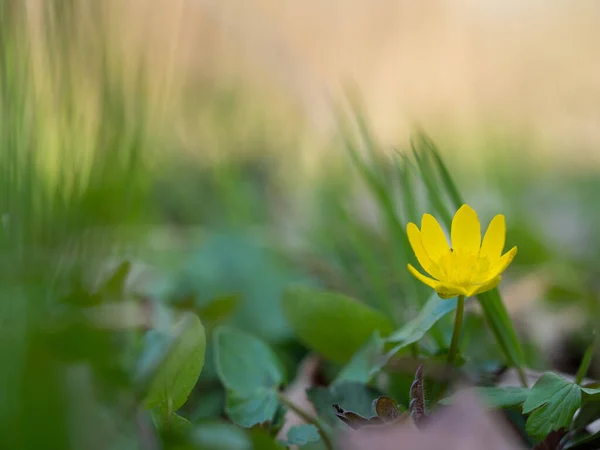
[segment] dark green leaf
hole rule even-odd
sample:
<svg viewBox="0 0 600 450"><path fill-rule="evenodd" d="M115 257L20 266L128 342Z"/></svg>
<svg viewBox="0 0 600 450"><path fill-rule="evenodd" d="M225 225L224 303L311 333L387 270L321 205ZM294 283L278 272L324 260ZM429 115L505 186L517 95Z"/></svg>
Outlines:
<svg viewBox="0 0 600 450"><path fill-rule="evenodd" d="M301 342L334 362L346 363L377 329L384 337L392 331L392 324L386 316L371 308L353 299L340 294L315 289L296 287L286 291L284 296L283 307L287 319Z"/></svg>
<svg viewBox="0 0 600 450"><path fill-rule="evenodd" d="M590 435L585 435L581 437L576 438L569 442L565 447L566 450L598 450L600 447L600 431Z"/></svg>
<svg viewBox="0 0 600 450"><path fill-rule="evenodd" d="M284 448L270 435L265 430L261 429L257 429L252 431L251 435L253 447L252 446L253 450L283 450Z"/></svg>
<svg viewBox="0 0 600 450"><path fill-rule="evenodd" d="M233 313L238 305L240 300L240 296L234 295L227 295L212 299L208 304L199 309L199 314L203 321L203 322L208 328L213 327Z"/></svg>
<svg viewBox="0 0 600 450"><path fill-rule="evenodd" d="M174 341L167 354L150 383L145 402L146 408L153 409L159 406L167 415L175 412L184 404L197 381L203 367L206 344L204 328L200 320L195 314L186 313L183 317L170 331Z"/></svg>
<svg viewBox="0 0 600 450"><path fill-rule="evenodd" d="M577 415L574 420L573 427L574 429L583 428L587 426L596 420L600 419L600 402L592 401L583 404Z"/></svg>
<svg viewBox="0 0 600 450"><path fill-rule="evenodd" d="M380 337L379 332L376 331L368 342L362 346L354 355L347 365L340 371L333 384L339 384L345 382L355 382L367 384L371 379L381 368L385 364L386 360L384 353L384 347L385 341Z"/></svg>
<svg viewBox="0 0 600 450"><path fill-rule="evenodd" d="M523 405L523 414L530 414L527 422L526 429L531 436L537 439L542 439L552 431L562 428L569 428L575 412L580 407L582 394L579 386L564 379L553 373L549 372L542 375L532 388Z"/></svg>

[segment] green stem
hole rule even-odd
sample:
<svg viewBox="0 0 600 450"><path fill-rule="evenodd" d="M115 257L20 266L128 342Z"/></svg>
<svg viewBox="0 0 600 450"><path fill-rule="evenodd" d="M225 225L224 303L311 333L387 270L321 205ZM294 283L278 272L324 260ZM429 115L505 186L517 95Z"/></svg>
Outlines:
<svg viewBox="0 0 600 450"><path fill-rule="evenodd" d="M457 301L457 306L453 333L450 348L448 354L448 363L453 364L458 351L460 336L462 328L463 318L464 314L465 296L463 295L459 295Z"/></svg>
<svg viewBox="0 0 600 450"><path fill-rule="evenodd" d="M523 368L520 364L516 366L516 368L518 375L520 381L522 385L522 387L527 388L529 388L529 385Z"/></svg>
<svg viewBox="0 0 600 450"><path fill-rule="evenodd" d="M285 405L287 407L301 418L306 422L313 425L317 428L325 446L329 450L333 450L334 448L329 436L322 422L318 418L313 416L307 412L302 409L282 394L283 393L278 393L278 398L281 404Z"/></svg>
<svg viewBox="0 0 600 450"><path fill-rule="evenodd" d="M586 350L584 354L583 358L576 375L576 379L575 383L580 386L589 368L594 352L597 338L594 335L594 338Z"/></svg>

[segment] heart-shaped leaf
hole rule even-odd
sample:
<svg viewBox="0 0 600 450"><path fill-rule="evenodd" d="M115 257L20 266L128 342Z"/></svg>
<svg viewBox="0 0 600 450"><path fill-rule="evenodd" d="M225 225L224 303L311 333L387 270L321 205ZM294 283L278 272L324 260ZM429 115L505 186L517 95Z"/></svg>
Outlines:
<svg viewBox="0 0 600 450"><path fill-rule="evenodd" d="M277 388L285 381L281 365L272 351L263 341L247 333L228 327L222 326L215 329L214 338L215 364L218 376L227 390L227 399L226 410L230 418L241 426L248 427L272 420L279 404L277 396Z"/></svg>
<svg viewBox="0 0 600 450"><path fill-rule="evenodd" d="M285 316L299 339L303 344L334 362L346 363L377 329L383 336L387 336L393 329L392 324L386 316L356 300L341 294L303 287L294 287L285 292L283 302L283 308Z"/></svg>

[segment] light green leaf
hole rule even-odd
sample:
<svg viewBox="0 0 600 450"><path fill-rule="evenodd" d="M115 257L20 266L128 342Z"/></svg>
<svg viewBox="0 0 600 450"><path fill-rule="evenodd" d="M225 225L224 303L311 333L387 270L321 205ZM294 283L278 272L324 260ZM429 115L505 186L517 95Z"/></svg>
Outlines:
<svg viewBox="0 0 600 450"><path fill-rule="evenodd" d="M296 287L285 291L283 302L284 314L300 341L310 348L321 354L330 360L340 363L346 363L377 329L383 336L388 335L393 329L391 321L384 315L352 298L340 294L314 289L302 287Z"/></svg>
<svg viewBox="0 0 600 450"><path fill-rule="evenodd" d="M576 411L580 407L582 394L579 386L564 379L553 373L549 372L542 375L532 388L523 405L523 414L530 414L526 424L526 430L533 438L542 439L550 432L562 428L568 428Z"/></svg>
<svg viewBox="0 0 600 450"><path fill-rule="evenodd" d="M280 364L275 355L263 341L247 333L228 327L223 326L216 329L214 335L215 364L218 376L227 390L227 397L226 410L230 418L241 426L249 427L261 423L272 420L278 405L277 388L284 382L284 375Z"/></svg>
<svg viewBox="0 0 600 450"><path fill-rule="evenodd" d="M457 306L457 302L456 298L452 299L441 299L437 294L433 294L416 317L387 338L387 342L400 344L404 347L419 341L439 320L449 313L455 310Z"/></svg>
<svg viewBox="0 0 600 450"><path fill-rule="evenodd" d="M386 358L384 354L384 346L385 342L380 336L377 330L370 339L357 351L349 362L340 372L333 383L334 385L346 382L356 382L366 384L370 381L374 374L376 374L386 362Z"/></svg>
<svg viewBox="0 0 600 450"><path fill-rule="evenodd" d="M314 425L310 424L301 424L303 425L292 426L289 430L287 434L287 441L286 445L294 445L303 446L308 444L317 442L321 439L318 430Z"/></svg>
<svg viewBox="0 0 600 450"><path fill-rule="evenodd" d="M194 313L186 313L170 331L170 336L173 341L164 359L157 369L156 373L150 382L144 405L149 409L160 407L167 415L176 411L184 404L197 381L203 368L206 345L205 330L200 320Z"/></svg>

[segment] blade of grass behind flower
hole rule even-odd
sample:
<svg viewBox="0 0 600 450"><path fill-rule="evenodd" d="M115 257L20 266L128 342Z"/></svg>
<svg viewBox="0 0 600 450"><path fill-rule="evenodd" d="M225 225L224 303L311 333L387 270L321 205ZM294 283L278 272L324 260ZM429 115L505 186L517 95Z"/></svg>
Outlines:
<svg viewBox="0 0 600 450"><path fill-rule="evenodd" d="M360 136L367 147L367 153L372 161L367 161L362 157L349 129L347 123L342 123L345 146L353 163L358 170L359 174L366 183L377 203L390 233L391 240L399 247L399 252L392 252L392 260L394 271L408 290L406 297L412 305L418 305L422 299L418 288L405 269L405 262L410 260L412 254L408 244L406 232L403 225L404 221L397 210L393 198L394 186L392 177L388 177L379 162L379 156L375 142L370 135L369 128L357 106L353 110L353 115L359 123Z"/></svg>
<svg viewBox="0 0 600 450"><path fill-rule="evenodd" d="M498 344L503 351L509 363L517 368L523 383L526 383L522 370L522 366L524 361L524 354L517 334L511 319L505 307L500 294L496 287L495 289L479 295L478 299L483 310L487 322L490 326ZM449 194L456 211L464 203L459 191L442 159L438 149L432 141L423 132L419 132L418 137L419 141L432 156L436 164L444 187Z"/></svg>

